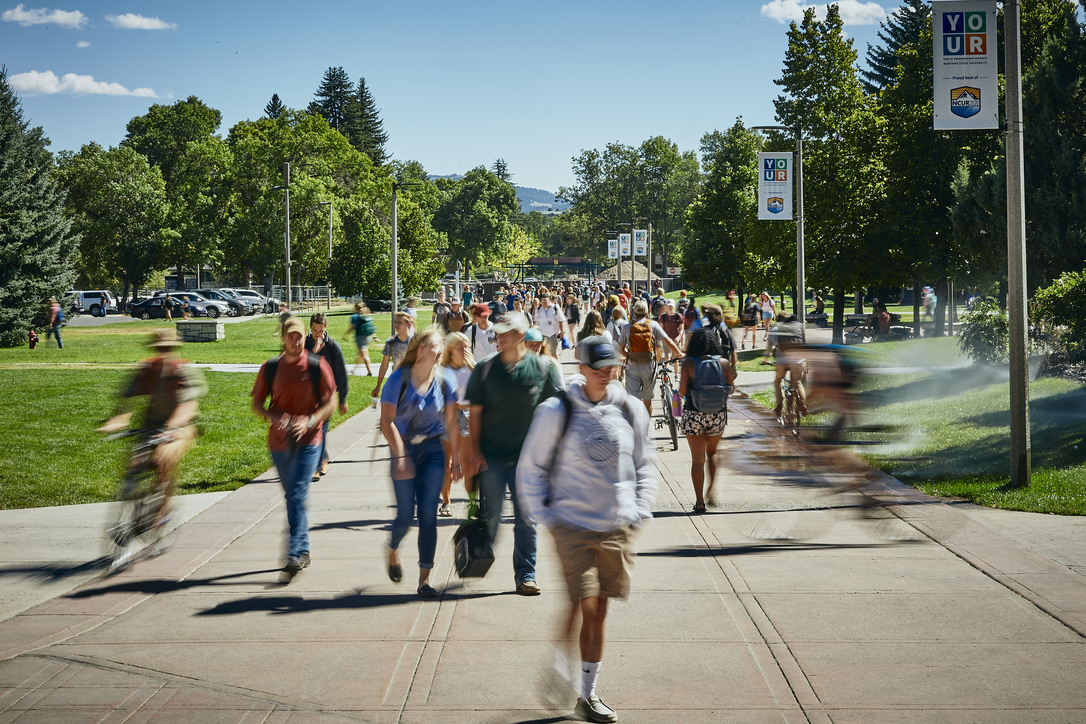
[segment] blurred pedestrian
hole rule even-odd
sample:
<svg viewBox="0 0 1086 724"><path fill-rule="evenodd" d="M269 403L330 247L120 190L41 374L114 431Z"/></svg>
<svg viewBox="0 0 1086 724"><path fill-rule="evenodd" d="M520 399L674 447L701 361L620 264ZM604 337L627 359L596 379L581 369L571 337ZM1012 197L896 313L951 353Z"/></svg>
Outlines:
<svg viewBox="0 0 1086 724"><path fill-rule="evenodd" d="M63 349L63 343L61 337L61 330L64 320L64 313L60 305L55 297L50 297L50 317L49 328L47 331L47 345L51 336L55 338L59 349Z"/></svg>
<svg viewBox="0 0 1086 724"><path fill-rule="evenodd" d="M355 372L359 362L365 363L367 377L372 375L372 368L369 353L369 347L373 336L376 332L376 325L370 315L370 311L363 302L357 302L354 306L354 313L350 318L349 327L343 339L349 338L353 332L356 349Z"/></svg>
<svg viewBox="0 0 1086 724"><path fill-rule="evenodd" d="M429 328L413 337L400 363L390 376L381 396L381 429L388 443L391 462L391 474L396 502L396 513L388 546L388 574L393 583L402 580L402 568L398 549L414 518L418 519L418 536L419 572L417 594L424 598L435 598L439 593L428 583L434 564L437 538L436 521L446 462L441 437L447 432L453 477L461 475L459 427L456 417L457 383L453 373L439 366L443 350L443 336L437 328Z"/></svg>
<svg viewBox="0 0 1086 724"><path fill-rule="evenodd" d="M327 361L305 350L305 330L301 320L292 316L284 322L281 334L283 353L278 357L267 361L260 368L252 392L252 409L259 416L271 422L267 444L284 491L289 531L289 537L284 572L291 576L310 565L309 529L306 506L309 484L318 465L323 439L323 422L333 414L336 405L334 376ZM270 396L271 406L264 406Z"/></svg>
<svg viewBox="0 0 1086 724"><path fill-rule="evenodd" d="M379 370L377 382L372 394L372 398L375 404L380 395L383 383L389 370L395 368L403 357L414 334L414 319L405 312L396 312L393 324L395 333L386 340L383 348L381 364Z"/></svg>
<svg viewBox="0 0 1086 724"><path fill-rule="evenodd" d="M347 415L349 411L347 402L348 394L348 376L343 352L337 342L331 339L327 333L327 318L324 313L318 312L310 317L310 332L305 341L305 349L325 359L332 370L335 381L338 400L338 410L341 415ZM327 473L330 460L327 448L327 439L330 428L330 418L323 421L323 432L319 467L313 477L314 481Z"/></svg>
<svg viewBox="0 0 1086 724"><path fill-rule="evenodd" d="M516 471L517 497L524 512L552 531L571 603L559 645L555 651L556 695L573 694L570 664L574 635L578 633L581 678L574 714L593 722L615 722L618 716L595 692L604 650L606 618L610 599L626 600L630 590L630 575L635 555L635 538L643 523L652 517L651 509L657 485L653 446L647 436L648 414L612 377L622 363L611 342L600 336L585 338L577 347L580 374L571 378L568 391L560 397L544 401L535 412Z"/></svg>
<svg viewBox="0 0 1086 724"><path fill-rule="evenodd" d="M472 470L471 455L470 432L468 423L469 405L465 396L468 381L475 366L475 361L470 348L470 342L464 333L454 332L445 337L445 347L441 362L444 368L451 371L457 382L457 419L460 435L460 455L462 470ZM442 439L446 447L446 474L442 492L442 502L438 512L440 516L450 517L451 489L454 479L452 465L451 440L447 433ZM461 474L468 494L474 491L473 482L470 477Z"/></svg>

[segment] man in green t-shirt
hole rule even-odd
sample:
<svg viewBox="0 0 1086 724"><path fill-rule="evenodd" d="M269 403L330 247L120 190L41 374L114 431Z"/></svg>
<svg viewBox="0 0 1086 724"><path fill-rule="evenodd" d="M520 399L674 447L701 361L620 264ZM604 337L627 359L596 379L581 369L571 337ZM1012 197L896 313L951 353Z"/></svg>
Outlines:
<svg viewBox="0 0 1086 724"><path fill-rule="evenodd" d="M528 354L524 339L529 326L526 318L520 312L509 312L495 326L499 351L478 363L469 379L465 395L470 404L469 426L477 477L480 494L480 515L486 522L491 543L496 539L506 488L512 494L514 518L514 542L513 561L517 594L538 595L540 590L535 580L537 537L535 523L520 511L515 486L517 462L536 407L547 398L557 395L563 384L559 366L549 358Z"/></svg>

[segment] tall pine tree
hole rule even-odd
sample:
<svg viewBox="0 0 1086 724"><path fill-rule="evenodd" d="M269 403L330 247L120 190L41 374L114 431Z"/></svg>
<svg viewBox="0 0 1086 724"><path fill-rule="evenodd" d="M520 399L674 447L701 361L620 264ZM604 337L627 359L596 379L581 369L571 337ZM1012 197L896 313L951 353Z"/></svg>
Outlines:
<svg viewBox="0 0 1086 724"><path fill-rule="evenodd" d="M280 117L285 109L285 107L276 93L273 93L271 100L265 105L264 112L266 118L274 120Z"/></svg>
<svg viewBox="0 0 1086 724"><path fill-rule="evenodd" d="M78 237L71 232L71 223L64 214L65 196L53 175L53 163L41 127L31 129L23 117L20 102L8 83L6 67L0 67L0 346L8 347L27 342L28 325L43 326L48 318L48 301L51 296L59 297L75 280L73 260Z"/></svg>
<svg viewBox="0 0 1086 724"><path fill-rule="evenodd" d="M908 0L882 23L878 36L883 44L875 48L869 44L866 56L870 70L860 70L865 93L874 94L895 82L895 70L898 63L897 52L901 47L917 42L925 28L931 11L929 6L925 0Z"/></svg>
<svg viewBox="0 0 1086 724"><path fill-rule="evenodd" d="M308 112L318 114L325 118L331 127L347 136L347 131L353 91L353 85L343 67L328 67L314 97L308 108Z"/></svg>
<svg viewBox="0 0 1086 724"><path fill-rule="evenodd" d="M384 130L380 115L374 99L367 86L364 78L360 76L355 94L358 106L357 111L359 115L359 136L351 138L352 144L359 150L367 155L376 166L384 165L388 161L389 157L385 149L388 138L387 134Z"/></svg>

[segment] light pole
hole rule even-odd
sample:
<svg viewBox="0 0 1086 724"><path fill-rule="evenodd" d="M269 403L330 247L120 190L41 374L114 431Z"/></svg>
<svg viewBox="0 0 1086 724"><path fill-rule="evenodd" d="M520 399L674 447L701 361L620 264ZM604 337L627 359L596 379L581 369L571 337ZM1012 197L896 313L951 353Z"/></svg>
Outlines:
<svg viewBox="0 0 1086 724"><path fill-rule="evenodd" d="M622 293L623 273L623 260L622 247L620 238L619 247L619 260L618 287L620 295L624 297ZM627 226L630 230L631 252L631 260L633 249L633 240L632 235L634 226L633 222L617 222L616 226ZM633 287L631 283L631 296L627 306L632 313ZM631 265L631 276L633 276L633 268Z"/></svg>
<svg viewBox="0 0 1086 724"><path fill-rule="evenodd" d="M285 233L286 267L287 305L292 312L291 262L290 221L289 192L290 183L290 162L284 162L283 167L284 185L273 187L273 190L285 190Z"/></svg>
<svg viewBox="0 0 1086 724"><path fill-rule="evenodd" d="M328 206L329 210L328 241L328 259L329 265L326 277L327 281L327 309L330 310L331 296L331 281L330 276L332 257L332 236L333 230L332 201L327 202L320 202L318 206Z"/></svg>
<svg viewBox="0 0 1086 724"><path fill-rule="evenodd" d="M805 263L804 240L804 210L802 156L802 128L798 124L793 128L782 126L752 126L751 130L772 130L791 131L795 133L796 141L796 173L797 221L797 286L796 291L797 301L796 310L801 328L805 328Z"/></svg>
<svg viewBox="0 0 1086 724"><path fill-rule="evenodd" d="M419 182L401 182L393 181L392 190L392 257L391 261L392 293L391 303L393 320L398 309L398 228L397 205L397 192L399 188L423 185Z"/></svg>

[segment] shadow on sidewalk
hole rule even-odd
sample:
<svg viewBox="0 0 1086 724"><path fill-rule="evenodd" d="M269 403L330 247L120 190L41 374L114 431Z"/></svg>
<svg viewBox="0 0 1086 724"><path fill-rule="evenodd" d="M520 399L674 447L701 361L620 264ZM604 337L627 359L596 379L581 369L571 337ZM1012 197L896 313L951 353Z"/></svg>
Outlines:
<svg viewBox="0 0 1086 724"><path fill-rule="evenodd" d="M6 566L0 567L0 578L7 576L20 576L32 581L39 581L44 584L108 569L110 562L109 557L101 557L91 561L67 565L63 564L40 564L32 566Z"/></svg>
<svg viewBox="0 0 1086 724"><path fill-rule="evenodd" d="M189 578L181 581L157 579L130 580L112 585L81 589L68 594L65 598L86 598L113 593L133 593L156 594L190 589L202 586L213 586L228 580L254 575L279 573L281 569L276 568L229 574L208 578ZM252 583L256 585L267 586L266 581Z"/></svg>
<svg viewBox="0 0 1086 724"><path fill-rule="evenodd" d="M304 598L300 595L259 596L223 602L211 608L198 612L196 616L218 616L262 612L276 614L291 614L330 610L352 610L417 603L424 600L412 592L385 594L369 594L360 589L352 593L329 598ZM498 596L517 595L510 591L497 592L457 593L457 589L447 589L432 602L439 602L447 598L451 600L461 600L487 598Z"/></svg>
<svg viewBox="0 0 1086 724"><path fill-rule="evenodd" d="M639 557L669 557L688 558L749 555L771 552L823 551L843 550L883 549L890 546L911 544L911 541L900 541L884 543L867 543L849 544L815 543L796 541L779 541L771 543L757 543L744 545L707 548L677 548L637 552Z"/></svg>

